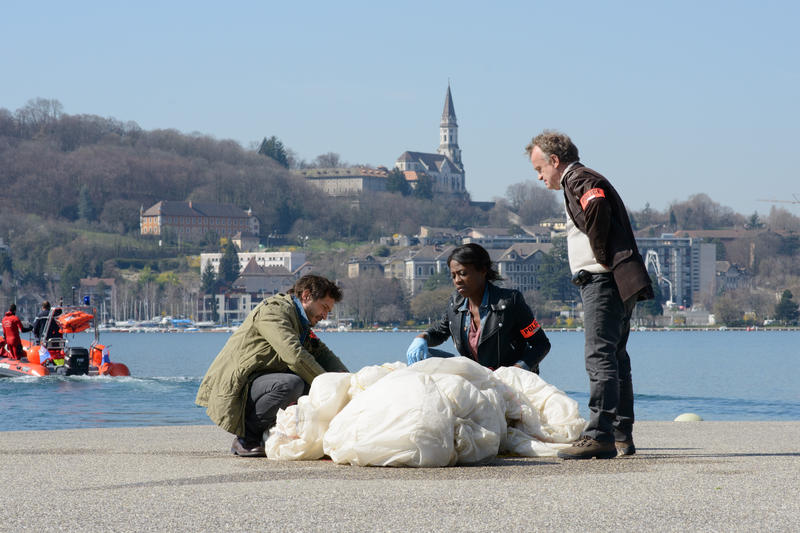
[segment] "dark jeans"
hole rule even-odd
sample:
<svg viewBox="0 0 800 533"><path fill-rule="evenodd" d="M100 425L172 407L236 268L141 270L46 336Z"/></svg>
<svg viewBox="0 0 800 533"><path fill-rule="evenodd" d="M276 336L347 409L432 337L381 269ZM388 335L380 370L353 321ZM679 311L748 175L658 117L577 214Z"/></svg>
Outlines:
<svg viewBox="0 0 800 533"><path fill-rule="evenodd" d="M585 363L590 382L590 419L583 434L600 441L622 441L631 439L634 420L634 397L632 384L630 359L626 347L630 330L630 318L636 302L635 296L623 303L612 275L595 275L591 281L580 288L584 309L585 349Z"/></svg>
<svg viewBox="0 0 800 533"><path fill-rule="evenodd" d="M304 380L295 374L287 373L267 373L259 376L252 382L245 406L245 432L244 439L250 443L262 442L264 431L274 426L278 410L283 409L296 402L308 389Z"/></svg>

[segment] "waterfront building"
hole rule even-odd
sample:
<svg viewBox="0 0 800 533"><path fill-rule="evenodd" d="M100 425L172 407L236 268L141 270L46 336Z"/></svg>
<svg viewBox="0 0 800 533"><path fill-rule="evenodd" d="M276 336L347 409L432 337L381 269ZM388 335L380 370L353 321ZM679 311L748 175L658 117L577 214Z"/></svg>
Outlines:
<svg viewBox="0 0 800 533"><path fill-rule="evenodd" d="M642 257L646 259L648 251L653 250L658 258L658 263L664 280L660 285L665 298L672 296L672 300L676 305L690 307L703 294L711 296L715 294L716 267L716 244L705 242L701 239L690 237L677 237L673 234L664 234L659 237L637 237L636 242ZM647 261L649 272L654 273L654 262Z"/></svg>
<svg viewBox="0 0 800 533"><path fill-rule="evenodd" d="M157 203L146 210L140 207L140 235L155 235L191 241L200 241L210 233L229 238L240 232L244 234L257 236L261 230L258 218L253 215L252 210L243 210L233 205L206 202L184 201L163 201Z"/></svg>
<svg viewBox="0 0 800 533"><path fill-rule="evenodd" d="M240 275L231 285L230 289L213 295L204 295L200 303L199 316L199 321L213 321L213 308L216 308L219 323L226 324L233 324L243 321L250 312L264 299L281 292L285 292L292 287L299 276L311 269L309 263L303 263L293 272L282 266L261 266L255 257L250 257Z"/></svg>
<svg viewBox="0 0 800 533"><path fill-rule="evenodd" d="M251 260L254 260L257 265L263 268L278 266L283 267L290 272L294 273L306 263L306 254L303 252L289 251L265 251L261 252L238 252L238 256L240 267L240 272L242 272ZM218 252L216 253L200 253L200 273L205 272L207 265L211 264L215 273L219 274L219 265L223 254Z"/></svg>
<svg viewBox="0 0 800 533"><path fill-rule="evenodd" d="M406 180L412 187L416 187L420 179L425 175L431 179L434 194L466 195L465 172L461 157L461 150L458 144L458 126L450 86L448 85L439 131L440 142L436 153L431 153L412 151L405 151L396 159L395 167L404 173Z"/></svg>
<svg viewBox="0 0 800 533"><path fill-rule="evenodd" d="M522 292L541 289L540 275L546 256L552 248L552 243L517 243L503 250L493 249L488 250L492 260L503 280L497 283L505 287L516 289Z"/></svg>
<svg viewBox="0 0 800 533"><path fill-rule="evenodd" d="M407 292L412 296L418 293L427 280L439 273L448 271L447 263L447 259L454 246L436 246L423 246L415 250L410 250L404 261L404 273L402 281Z"/></svg>
<svg viewBox="0 0 800 533"><path fill-rule="evenodd" d="M271 266L263 267L258 264L255 258L251 258L236 280L232 284L232 289L260 296L257 301L263 298L281 292L286 292L291 288L296 280L296 275L283 266Z"/></svg>
<svg viewBox="0 0 800 533"><path fill-rule="evenodd" d="M353 257L348 262L348 278L356 278L363 275L373 274L379 276L384 276L384 269L382 264L371 255L367 255L365 258L361 259Z"/></svg>
<svg viewBox="0 0 800 533"><path fill-rule="evenodd" d="M382 267L385 278L390 279L394 278L400 280L405 285L404 281L405 277L405 256L401 253L396 253L382 260Z"/></svg>
<svg viewBox="0 0 800 533"><path fill-rule="evenodd" d="M381 274L388 279L398 279L404 287L408 295L412 297L419 293L425 283L432 277L445 272L449 278L447 259L456 245L442 245L436 244L407 249L380 260L370 256L363 258L351 258L348 264L348 277L353 278L372 273ZM503 279L499 284L505 287L517 289L523 292L540 288L540 272L546 256L552 248L552 243L516 243L503 249L492 248L488 250L491 258Z"/></svg>
<svg viewBox="0 0 800 533"><path fill-rule="evenodd" d="M737 265L733 264L728 261L716 261L716 290L718 294L721 293L746 288L752 288L753 282L753 278L742 268Z"/></svg>

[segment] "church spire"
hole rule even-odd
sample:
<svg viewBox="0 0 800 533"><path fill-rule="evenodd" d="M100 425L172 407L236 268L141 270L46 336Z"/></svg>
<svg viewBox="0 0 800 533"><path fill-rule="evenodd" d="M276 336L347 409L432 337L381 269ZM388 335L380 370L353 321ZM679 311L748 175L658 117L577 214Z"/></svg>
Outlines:
<svg viewBox="0 0 800 533"><path fill-rule="evenodd" d="M448 84L444 107L440 124L440 144L437 152L448 157L460 169L462 165L461 158L461 151L458 145L458 126L449 83Z"/></svg>
<svg viewBox="0 0 800 533"><path fill-rule="evenodd" d="M445 102L442 117L441 125L444 126L447 124L451 124L457 127L457 123L456 116L451 94L450 85L448 84Z"/></svg>

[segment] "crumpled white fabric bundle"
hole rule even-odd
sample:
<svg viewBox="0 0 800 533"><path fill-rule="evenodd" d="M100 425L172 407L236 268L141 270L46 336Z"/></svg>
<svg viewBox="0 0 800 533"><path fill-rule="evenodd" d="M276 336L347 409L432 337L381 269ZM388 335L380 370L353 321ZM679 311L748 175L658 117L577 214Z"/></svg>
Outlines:
<svg viewBox="0 0 800 533"><path fill-rule="evenodd" d="M312 384L309 395L300 398L296 404L278 412L276 425L270 432L264 445L269 459L298 460L317 459L327 454L335 463L355 465L433 467L482 462L502 452L528 456L552 456L579 436L586 422L579 416L577 402L533 373L514 367L503 367L494 372L467 358L428 358L409 367L402 363L365 367L355 374L327 373L317 377Z"/></svg>

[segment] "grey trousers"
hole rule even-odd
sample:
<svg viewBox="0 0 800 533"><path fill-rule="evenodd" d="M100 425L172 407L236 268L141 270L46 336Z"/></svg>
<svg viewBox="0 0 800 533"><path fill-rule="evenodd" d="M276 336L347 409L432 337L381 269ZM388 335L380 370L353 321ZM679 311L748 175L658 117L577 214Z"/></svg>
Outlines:
<svg viewBox="0 0 800 533"><path fill-rule="evenodd" d="M631 373L631 366L627 345L630 329L630 318L636 302L635 296L626 301L622 301L612 275L595 275L590 282L580 288L584 309L585 349L585 364L590 383L590 419L583 434L600 441L623 441L632 439L632 428L634 421L634 398Z"/></svg>
<svg viewBox="0 0 800 533"><path fill-rule="evenodd" d="M264 431L274 426L278 410L287 407L298 400L308 389L304 380L295 374L287 373L265 373L255 378L250 387L245 407L245 435L241 436L249 443L262 442Z"/></svg>

